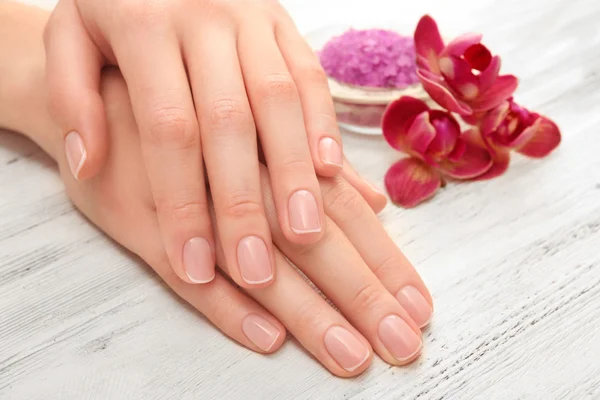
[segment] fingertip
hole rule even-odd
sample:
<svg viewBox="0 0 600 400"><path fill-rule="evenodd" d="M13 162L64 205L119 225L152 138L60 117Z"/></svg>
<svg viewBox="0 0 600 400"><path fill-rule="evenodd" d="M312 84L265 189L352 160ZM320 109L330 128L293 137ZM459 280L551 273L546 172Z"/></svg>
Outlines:
<svg viewBox="0 0 600 400"><path fill-rule="evenodd" d="M256 290L264 289L269 287L273 283L275 279L274 277L271 277L267 280L262 282L247 282L242 279L234 279L235 282L241 287L249 291Z"/></svg>
<svg viewBox="0 0 600 400"><path fill-rule="evenodd" d="M182 257L183 271L176 271L180 278L186 282L193 284L199 284L201 285L208 284L214 281L216 274L215 262L214 257L214 253L208 240L202 237L194 237L186 242L183 247L183 253Z"/></svg>
<svg viewBox="0 0 600 400"><path fill-rule="evenodd" d="M345 159L341 176L349 182L363 197L376 214L382 211L386 207L388 200L385 193L375 185L359 175L351 166L347 159Z"/></svg>
<svg viewBox="0 0 600 400"><path fill-rule="evenodd" d="M277 335L270 348L264 351L265 354L272 354L278 351L282 347L285 342L287 335L287 331L285 327L278 321L272 317L268 320L277 328Z"/></svg>
<svg viewBox="0 0 600 400"><path fill-rule="evenodd" d="M375 213L378 214L386 207L388 201L386 196L381 192L375 191L373 191L371 195L367 201Z"/></svg>
<svg viewBox="0 0 600 400"><path fill-rule="evenodd" d="M340 173L343 169L344 159L341 142L331 137L326 136L321 138L318 143L315 160L315 169L320 176L329 177L333 177Z"/></svg>
<svg viewBox="0 0 600 400"><path fill-rule="evenodd" d="M322 226L318 228L313 229L309 230L298 230L288 226L283 225L282 223L281 228L284 233L284 235L289 242L299 245L310 245L316 243L320 241L324 234L324 230Z"/></svg>
<svg viewBox="0 0 600 400"><path fill-rule="evenodd" d="M257 314L253 313L248 315L243 319L241 328L244 335L250 341L252 350L267 354L275 353L281 346L285 340L286 335L286 331L279 321L268 315L264 314Z"/></svg>
<svg viewBox="0 0 600 400"><path fill-rule="evenodd" d="M104 103L99 92L101 71L104 63L104 58L89 35L78 14L77 9L67 2L62 2L57 7L46 27L44 34L44 43L46 58L46 76L48 91L48 100L50 111L61 132L60 138L65 141L64 146L78 151L79 155L75 159L71 153L72 171L74 176L80 180L87 179L97 174L104 164L108 151L108 141ZM73 131L78 135L74 141Z"/></svg>
<svg viewBox="0 0 600 400"><path fill-rule="evenodd" d="M105 110L99 93L94 93L83 97L79 104L81 104L79 121L74 121L73 125L78 128L69 130L64 139L65 143L65 148L69 151L69 139L75 135L77 135L79 139L80 150L83 155L80 163L72 172L77 180L85 180L93 177L101 171L106 162L109 144L106 123ZM69 159L69 152L67 156Z"/></svg>
<svg viewBox="0 0 600 400"><path fill-rule="evenodd" d="M285 235L292 243L301 244L311 244L316 242L321 239L324 229L323 225L325 220L322 202L318 186L314 192L318 194L318 197L311 191L303 189L297 190L291 194L288 200L288 221L282 221L281 226ZM286 222L290 224L285 227Z"/></svg>
<svg viewBox="0 0 600 400"><path fill-rule="evenodd" d="M230 251L232 258L229 264L230 265L229 272L232 278L239 286L249 290L263 289L271 285L274 281L276 271L272 245L270 237L266 231L261 234L249 234L244 236L238 241L237 246Z"/></svg>
<svg viewBox="0 0 600 400"><path fill-rule="evenodd" d="M322 163L320 160L314 163L315 170L318 176L326 178L332 178L340 174L343 168L342 165L326 164Z"/></svg>

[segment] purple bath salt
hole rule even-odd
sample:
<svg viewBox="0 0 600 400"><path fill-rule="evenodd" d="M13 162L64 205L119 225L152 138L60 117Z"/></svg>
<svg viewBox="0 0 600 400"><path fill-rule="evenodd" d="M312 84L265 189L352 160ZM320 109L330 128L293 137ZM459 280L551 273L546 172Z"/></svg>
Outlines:
<svg viewBox="0 0 600 400"><path fill-rule="evenodd" d="M350 29L341 35L331 38L319 53L320 62L328 76L340 82L351 85L382 88L404 88L419 82L416 73L416 56L413 38L403 36L391 30L377 29L360 30Z"/></svg>

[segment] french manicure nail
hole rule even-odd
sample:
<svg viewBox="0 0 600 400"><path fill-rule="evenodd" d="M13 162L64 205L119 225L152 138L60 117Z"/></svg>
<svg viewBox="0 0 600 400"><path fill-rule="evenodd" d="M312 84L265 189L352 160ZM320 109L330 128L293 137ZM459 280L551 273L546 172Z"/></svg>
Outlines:
<svg viewBox="0 0 600 400"><path fill-rule="evenodd" d="M258 347L264 351L269 351L275 343L280 335L280 331L272 324L262 317L254 314L250 314L242 321L242 329L247 338Z"/></svg>
<svg viewBox="0 0 600 400"><path fill-rule="evenodd" d="M324 340L325 346L328 352L337 363L346 371L351 372L359 368L369 358L370 354L368 349L356 336L346 329L338 326L334 326L327 331Z"/></svg>
<svg viewBox="0 0 600 400"><path fill-rule="evenodd" d="M81 170L84 165L87 158L87 152L85 146L81 137L76 131L71 131L65 138L65 147L67 160L71 171L76 180L79 178L79 174Z"/></svg>
<svg viewBox="0 0 600 400"><path fill-rule="evenodd" d="M316 200L312 193L306 190L299 190L290 197L289 204L290 227L293 232L297 234L303 234L319 232L321 231L321 225L319 217L319 212Z"/></svg>
<svg viewBox="0 0 600 400"><path fill-rule="evenodd" d="M184 246L183 253L183 262L186 274L192 283L207 283L213 280L215 276L215 267L212 255L212 251L210 245L206 239L198 237L190 239Z"/></svg>
<svg viewBox="0 0 600 400"><path fill-rule="evenodd" d="M341 167L343 166L343 157L341 149L338 143L333 139L328 137L320 140L319 145L319 155L321 160L324 164L333 165Z"/></svg>
<svg viewBox="0 0 600 400"><path fill-rule="evenodd" d="M403 308L408 312L410 316L420 328L425 327L431 319L433 312L432 308L418 289L412 286L406 286L397 293L396 298Z"/></svg>
<svg viewBox="0 0 600 400"><path fill-rule="evenodd" d="M258 284L267 282L273 279L273 273L270 259L267 247L261 238L254 236L249 236L240 240L237 249L237 256L242 278L247 284Z"/></svg>
<svg viewBox="0 0 600 400"><path fill-rule="evenodd" d="M403 319L396 315L389 315L380 322L379 329L379 338L394 358L401 362L406 361L412 358L421 351L422 345L422 340Z"/></svg>

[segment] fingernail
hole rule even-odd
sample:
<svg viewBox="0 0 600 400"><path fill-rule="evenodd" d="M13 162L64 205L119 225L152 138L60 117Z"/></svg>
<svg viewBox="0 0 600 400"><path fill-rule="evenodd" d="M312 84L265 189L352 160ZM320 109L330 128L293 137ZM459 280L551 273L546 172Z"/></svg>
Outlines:
<svg viewBox="0 0 600 400"><path fill-rule="evenodd" d="M432 308L418 289L412 286L406 286L397 293L396 298L403 308L408 312L410 316L420 328L426 326L429 322L432 316L433 312Z"/></svg>
<svg viewBox="0 0 600 400"><path fill-rule="evenodd" d="M269 351L273 346L277 340L281 332L272 324L265 319L255 314L250 314L242 321L242 329L247 338L258 347L264 351Z"/></svg>
<svg viewBox="0 0 600 400"><path fill-rule="evenodd" d="M65 143L66 155L69 166L72 173L75 178L78 179L81 170L87 158L87 153L83 141L81 137L76 131L71 131L65 138Z"/></svg>
<svg viewBox="0 0 600 400"><path fill-rule="evenodd" d="M238 262L242 279L249 284L258 284L267 282L273 279L273 273L270 259L267 247L261 238L254 236L249 236L240 240L237 249Z"/></svg>
<svg viewBox="0 0 600 400"><path fill-rule="evenodd" d="M324 164L333 165L341 167L343 166L343 157L342 153L341 148L337 142L333 139L328 137L320 140L319 145L319 155L321 160Z"/></svg>
<svg viewBox="0 0 600 400"><path fill-rule="evenodd" d="M379 326L379 338L394 358L401 362L406 361L412 358L421 351L422 345L421 339L403 319L396 315L389 315L382 320Z"/></svg>
<svg viewBox="0 0 600 400"><path fill-rule="evenodd" d="M292 195L289 201L290 226L292 231L297 234L302 234L320 232L321 228L317 203L315 197L309 191L303 190L299 190Z"/></svg>
<svg viewBox="0 0 600 400"><path fill-rule="evenodd" d="M353 371L360 367L369 358L370 353L367 347L353 334L344 328L337 326L331 328L327 331L324 339L325 347L329 353L342 368L349 372Z"/></svg>
<svg viewBox="0 0 600 400"><path fill-rule="evenodd" d="M183 260L185 271L189 279L194 283L207 283L213 280L215 276L215 268L210 245L204 238L197 237L191 239L185 244L183 252Z"/></svg>

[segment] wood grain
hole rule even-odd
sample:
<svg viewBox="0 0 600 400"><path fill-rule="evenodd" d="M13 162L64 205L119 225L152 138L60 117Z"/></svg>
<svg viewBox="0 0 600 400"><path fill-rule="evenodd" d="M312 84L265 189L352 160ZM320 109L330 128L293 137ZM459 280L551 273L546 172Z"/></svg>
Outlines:
<svg viewBox="0 0 600 400"><path fill-rule="evenodd" d="M424 13L431 13L449 35L475 30L483 31L485 42L503 57L504 69L521 77L518 101L557 120L565 136L559 151L544 160L515 159L507 175L489 182L448 186L431 201L411 211L389 206L380 216L389 232L419 269L436 299L436 317L425 335L424 357L408 368L394 368L377 360L365 374L354 380L337 379L327 372L291 339L277 354L267 357L253 354L220 335L211 325L178 301L141 263L87 223L70 204L50 160L29 142L9 133L0 133L0 398L10 400L93 399L600 399L600 108L600 2L593 0L509 0L400 2L396 0L344 1L289 0L284 2L304 33L323 24L382 13L411 22ZM379 139L344 134L347 154L361 173L380 184L388 166L399 157ZM32 0L27 2L52 7L53 1Z"/></svg>

